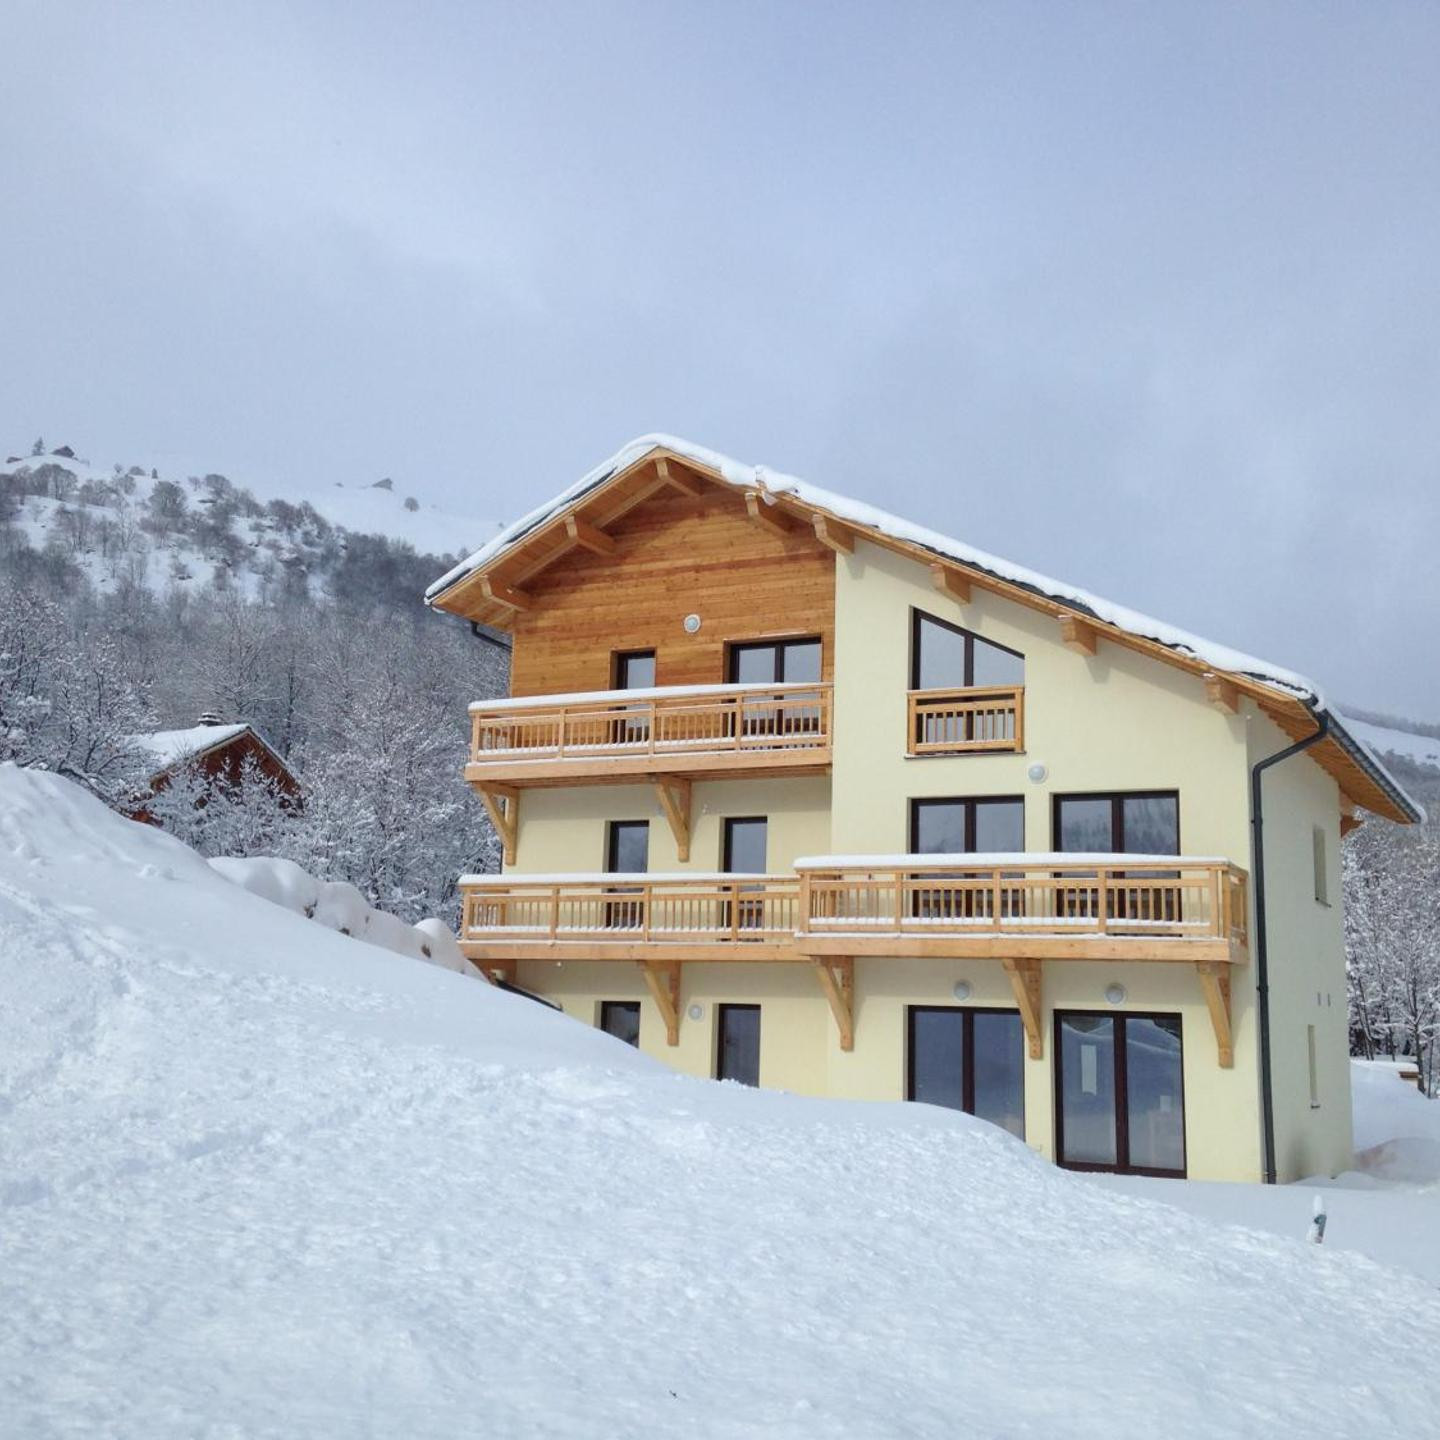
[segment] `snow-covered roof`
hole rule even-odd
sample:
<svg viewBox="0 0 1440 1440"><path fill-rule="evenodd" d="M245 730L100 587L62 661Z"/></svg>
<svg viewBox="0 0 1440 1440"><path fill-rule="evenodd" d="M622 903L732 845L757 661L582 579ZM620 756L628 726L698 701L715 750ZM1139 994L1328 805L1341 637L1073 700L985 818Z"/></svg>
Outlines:
<svg viewBox="0 0 1440 1440"><path fill-rule="evenodd" d="M157 773L170 769L184 762L198 757L233 741L248 731L280 764L284 763L264 738L247 721L227 724L201 724L186 728L133 735L129 738L133 744L154 756Z"/></svg>
<svg viewBox="0 0 1440 1440"><path fill-rule="evenodd" d="M425 599L429 605L451 587L487 567L557 515L656 451L667 452L704 468L731 486L771 497L788 497L856 526L916 547L1003 581L1219 671L1256 682L1293 701L1299 701L1315 714L1329 713L1333 737L1354 762L1412 819L1424 819L1424 811L1388 772L1376 753L1353 735L1338 712L1331 710L1318 684L1305 675L1193 633L1069 583L1048 576L876 507L761 465L752 465L676 436L657 432L636 438L560 493L504 529L427 588Z"/></svg>

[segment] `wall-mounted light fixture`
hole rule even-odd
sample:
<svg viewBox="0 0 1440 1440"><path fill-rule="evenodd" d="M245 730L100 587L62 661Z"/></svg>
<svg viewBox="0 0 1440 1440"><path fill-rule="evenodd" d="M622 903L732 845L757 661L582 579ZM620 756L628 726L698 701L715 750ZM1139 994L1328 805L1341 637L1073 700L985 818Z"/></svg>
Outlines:
<svg viewBox="0 0 1440 1440"><path fill-rule="evenodd" d="M687 634L693 635L699 632L702 623L701 618L697 613L690 613L685 616L683 622L683 628Z"/></svg>
<svg viewBox="0 0 1440 1440"><path fill-rule="evenodd" d="M952 994L956 1000L963 1001L969 998L972 993L972 988L971 983L963 979L955 982L952 988Z"/></svg>
<svg viewBox="0 0 1440 1440"><path fill-rule="evenodd" d="M698 1003L692 1003L687 1010L687 1014L690 1019L694 1021L698 1021L702 1018L704 1013L703 1006Z"/></svg>
<svg viewBox="0 0 1440 1440"><path fill-rule="evenodd" d="M1112 1005L1119 1005L1124 1003L1127 997L1126 987L1119 983L1112 983L1105 988L1104 996L1107 1002Z"/></svg>

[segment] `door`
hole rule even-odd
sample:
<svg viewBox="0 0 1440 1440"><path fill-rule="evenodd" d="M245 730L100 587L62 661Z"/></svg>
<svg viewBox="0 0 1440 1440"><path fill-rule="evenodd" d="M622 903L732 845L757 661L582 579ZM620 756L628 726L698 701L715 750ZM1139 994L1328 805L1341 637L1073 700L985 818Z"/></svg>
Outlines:
<svg viewBox="0 0 1440 1440"><path fill-rule="evenodd" d="M638 875L648 872L648 847L649 821L613 821L608 824L606 872L612 875ZM606 929L639 929L643 927L643 899L608 901L604 908ZM617 895L638 895L636 888L616 886L608 892Z"/></svg>
<svg viewBox="0 0 1440 1440"><path fill-rule="evenodd" d="M723 868L727 874L762 875L767 874L767 849L768 823L765 817L727 818L724 822ZM739 898L737 922L739 930L762 930L764 923L763 898L751 900ZM729 928L731 921L727 912L724 927ZM753 886L752 891L758 891L763 887Z"/></svg>
<svg viewBox="0 0 1440 1440"><path fill-rule="evenodd" d="M907 1099L965 1111L1024 1138L1024 1034L1018 1011L948 1007L911 1006L909 1012Z"/></svg>
<svg viewBox="0 0 1440 1440"><path fill-rule="evenodd" d="M944 855L986 853L1016 853L1024 851L1024 803L1021 797L912 799L910 817L910 851L917 855ZM984 919L993 908L993 889L969 890L944 885L945 875L936 875L932 886L918 882L912 893L911 914L932 918ZM1003 913L1009 914L1020 901L1020 894L1004 889L1001 901Z"/></svg>
<svg viewBox="0 0 1440 1440"><path fill-rule="evenodd" d="M656 684L656 663L653 649L615 653L613 665L614 688L618 690L649 690ZM647 709L616 721L612 727L612 742L616 744L639 745L647 744L651 735Z"/></svg>
<svg viewBox="0 0 1440 1440"><path fill-rule="evenodd" d="M735 1081L750 1086L758 1086L760 1050L760 1007L756 1005L727 1005L718 1006L717 1066L716 1079Z"/></svg>
<svg viewBox="0 0 1440 1440"><path fill-rule="evenodd" d="M1180 1016L1064 1012L1056 1014L1057 1120L1057 1159L1070 1168L1175 1176L1185 1175L1182 1026Z"/></svg>
<svg viewBox="0 0 1440 1440"><path fill-rule="evenodd" d="M822 647L818 636L775 641L734 643L728 648L727 679L730 684L817 684L821 681ZM816 734L820 728L821 712L818 704L805 705L802 698L781 708L753 704L741 712L746 716L741 728L744 736L761 738Z"/></svg>

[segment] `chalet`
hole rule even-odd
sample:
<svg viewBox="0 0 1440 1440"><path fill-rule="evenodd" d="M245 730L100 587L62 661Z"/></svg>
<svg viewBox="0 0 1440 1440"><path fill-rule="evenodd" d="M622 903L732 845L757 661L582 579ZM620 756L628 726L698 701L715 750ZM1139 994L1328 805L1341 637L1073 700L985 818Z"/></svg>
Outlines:
<svg viewBox="0 0 1440 1440"><path fill-rule="evenodd" d="M1228 1180L1289 1179L1348 1166L1352 1150L1339 841L1363 814L1410 824L1420 811L1309 681L844 497L662 435L637 440L432 585L429 604L512 635L511 696L472 704L467 781L480 793L504 842L504 874L464 876L463 951L480 965L687 1072L823 1096L927 1101L980 1114L1066 1167Z"/></svg>
<svg viewBox="0 0 1440 1440"><path fill-rule="evenodd" d="M281 795L297 805L301 802L301 785L287 763L248 722L226 723L215 714L207 713L192 727L133 736L136 747L150 756L153 767L147 783L151 796L167 788L182 768L195 767L210 783L243 786L247 766L252 764L275 784ZM149 823L153 821L142 800L131 812L133 818Z"/></svg>

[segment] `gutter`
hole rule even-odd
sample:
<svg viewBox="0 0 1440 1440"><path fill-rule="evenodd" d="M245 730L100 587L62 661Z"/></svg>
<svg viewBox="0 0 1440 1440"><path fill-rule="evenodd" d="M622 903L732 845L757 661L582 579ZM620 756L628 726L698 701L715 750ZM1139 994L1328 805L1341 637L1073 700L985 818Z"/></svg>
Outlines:
<svg viewBox="0 0 1440 1440"><path fill-rule="evenodd" d="M1268 950L1263 833L1263 771L1320 743L1330 732L1330 715L1322 709L1316 716L1317 728L1311 735L1255 763L1251 769L1251 810L1255 920L1255 944L1259 1030L1264 1163L1264 1183L1276 1184L1275 1138L1268 972Z"/></svg>

